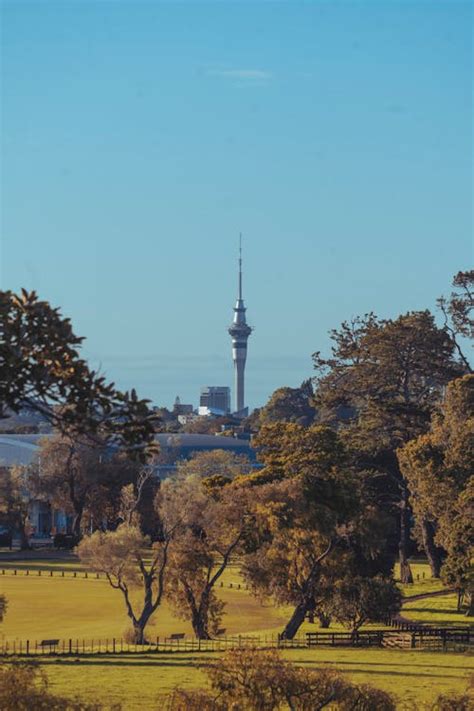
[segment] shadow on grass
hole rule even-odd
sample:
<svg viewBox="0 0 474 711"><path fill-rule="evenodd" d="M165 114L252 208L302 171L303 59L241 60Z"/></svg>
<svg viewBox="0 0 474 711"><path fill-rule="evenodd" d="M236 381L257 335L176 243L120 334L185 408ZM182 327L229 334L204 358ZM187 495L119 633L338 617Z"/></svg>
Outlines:
<svg viewBox="0 0 474 711"><path fill-rule="evenodd" d="M440 673L423 672L419 671L410 672L406 670L402 670L398 671L393 669L381 670L369 668L349 669L345 669L343 663L326 662L322 662L323 666L316 665L311 669L322 671L329 665L335 666L342 673L346 672L352 675L360 675L378 677L397 677L419 679L423 678L440 680ZM462 676L458 674L448 674L444 673L441 679L448 679L459 680ZM465 668L461 668L466 674L467 679L467 672ZM454 669L452 666L450 669Z"/></svg>
<svg viewBox="0 0 474 711"><path fill-rule="evenodd" d="M175 658L168 657L164 659L157 657L142 657L138 659L132 657L113 659L109 658L81 657L42 659L38 660L39 664L44 666L89 667L121 668L138 669L147 667L174 668L196 668L207 666L211 663L213 658L205 656L201 657L197 660L196 657L184 657L180 655Z"/></svg>
<svg viewBox="0 0 474 711"><path fill-rule="evenodd" d="M346 666L352 667L353 666L363 667L369 672L372 667L386 667L390 669L407 667L412 668L425 668L432 667L437 670L444 669L453 671L457 670L469 673L470 669L467 665L433 665L432 662L417 663L409 662L381 662L359 661L335 660L327 660L315 659L314 661L306 659L291 659L292 663L303 666L311 665L311 666L320 664L329 665L334 665L342 668ZM398 673L408 673L402 671Z"/></svg>

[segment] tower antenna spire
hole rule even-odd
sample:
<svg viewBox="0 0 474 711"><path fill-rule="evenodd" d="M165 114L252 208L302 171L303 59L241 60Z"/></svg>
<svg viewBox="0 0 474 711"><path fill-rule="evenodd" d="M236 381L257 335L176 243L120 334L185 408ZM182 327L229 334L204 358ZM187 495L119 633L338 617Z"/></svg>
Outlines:
<svg viewBox="0 0 474 711"><path fill-rule="evenodd" d="M239 233L239 294L238 296L239 300L242 300L242 233Z"/></svg>

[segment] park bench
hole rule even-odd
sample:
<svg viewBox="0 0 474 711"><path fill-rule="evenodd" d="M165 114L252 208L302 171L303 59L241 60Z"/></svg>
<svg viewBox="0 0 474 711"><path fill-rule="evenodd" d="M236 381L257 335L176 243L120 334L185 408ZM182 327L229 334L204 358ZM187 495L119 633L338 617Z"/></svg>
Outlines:
<svg viewBox="0 0 474 711"><path fill-rule="evenodd" d="M219 636L224 636L226 632L226 628L219 628L216 633L218 637Z"/></svg>
<svg viewBox="0 0 474 711"><path fill-rule="evenodd" d="M50 650L58 645L60 640L58 639L46 639L40 641L39 646L44 648L49 646Z"/></svg>
<svg viewBox="0 0 474 711"><path fill-rule="evenodd" d="M180 640L185 638L185 633L173 633L175 634L171 634L169 639L172 640Z"/></svg>

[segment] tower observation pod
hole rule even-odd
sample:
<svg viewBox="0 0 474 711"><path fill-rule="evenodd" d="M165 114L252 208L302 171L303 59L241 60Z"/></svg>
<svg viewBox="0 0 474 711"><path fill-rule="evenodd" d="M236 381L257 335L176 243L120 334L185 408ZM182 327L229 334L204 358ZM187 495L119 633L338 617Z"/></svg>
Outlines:
<svg viewBox="0 0 474 711"><path fill-rule="evenodd" d="M238 296L234 310L234 314L233 321L228 331L232 339L232 354L234 365L235 389L234 399L236 415L244 418L247 414L245 406L244 381L244 375L247 353L247 340L253 329L246 322L246 310L242 295L242 254L241 239L240 237L239 250Z"/></svg>

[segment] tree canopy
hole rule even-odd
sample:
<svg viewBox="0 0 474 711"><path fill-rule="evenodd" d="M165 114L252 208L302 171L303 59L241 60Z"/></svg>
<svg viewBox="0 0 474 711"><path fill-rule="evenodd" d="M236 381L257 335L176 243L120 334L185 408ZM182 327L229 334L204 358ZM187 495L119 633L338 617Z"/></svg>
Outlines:
<svg viewBox="0 0 474 711"><path fill-rule="evenodd" d="M25 405L43 415L58 429L112 441L144 458L153 447L155 418L148 407L148 401L139 399L135 391L120 392L100 374L90 369L85 360L80 357L79 350L84 339L75 335L70 320L62 316L60 310L39 299L36 293L23 290L19 295L9 291L0 291L0 416L6 416L8 411L18 412Z"/></svg>

